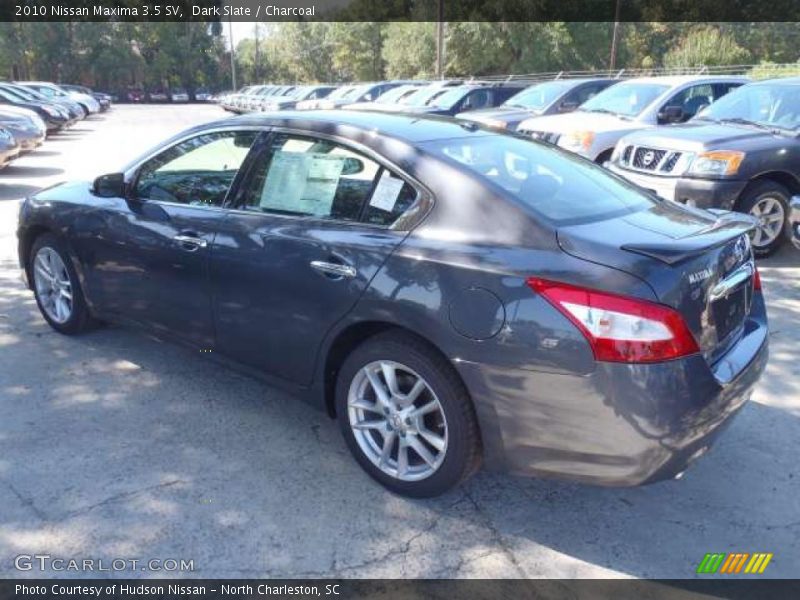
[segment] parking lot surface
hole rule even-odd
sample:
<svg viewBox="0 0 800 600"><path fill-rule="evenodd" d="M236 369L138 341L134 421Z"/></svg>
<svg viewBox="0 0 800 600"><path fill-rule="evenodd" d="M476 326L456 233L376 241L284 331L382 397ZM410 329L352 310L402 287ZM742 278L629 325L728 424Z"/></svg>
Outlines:
<svg viewBox="0 0 800 600"><path fill-rule="evenodd" d="M46 554L59 558L192 560L193 572L122 570L123 576L276 577L639 577L690 578L706 552L772 552L775 556L762 577L797 577L800 564L800 472L797 454L800 435L800 253L788 248L760 265L771 321L770 365L753 398L708 455L693 466L682 479L634 489L608 489L482 473L457 490L436 500L414 501L391 495L369 479L349 456L335 422L289 396L192 351L113 325L73 339L53 332L40 317L32 296L18 280L15 232L18 199L36 189L65 179L86 178L112 171L175 131L225 115L217 106L119 106L47 141L43 147L0 172L0 577L41 576L38 570L19 572L14 565L16 555ZM48 571L45 575L84 576L92 573Z"/></svg>

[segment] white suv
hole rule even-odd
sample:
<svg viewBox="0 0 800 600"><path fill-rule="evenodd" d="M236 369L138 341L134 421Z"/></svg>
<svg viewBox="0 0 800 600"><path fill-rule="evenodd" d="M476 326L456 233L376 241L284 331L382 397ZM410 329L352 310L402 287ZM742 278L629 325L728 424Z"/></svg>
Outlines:
<svg viewBox="0 0 800 600"><path fill-rule="evenodd" d="M618 140L630 132L655 126L684 122L695 115L698 111L735 88L748 82L745 76L664 76L632 79L615 84L588 100L573 113L529 118L518 125L519 132L556 145L602 164L608 160Z"/></svg>

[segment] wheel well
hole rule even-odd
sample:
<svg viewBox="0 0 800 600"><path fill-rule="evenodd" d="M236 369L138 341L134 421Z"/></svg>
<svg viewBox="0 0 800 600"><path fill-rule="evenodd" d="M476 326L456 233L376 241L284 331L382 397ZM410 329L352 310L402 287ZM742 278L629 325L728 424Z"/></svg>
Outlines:
<svg viewBox="0 0 800 600"><path fill-rule="evenodd" d="M738 206L746 194L755 184L766 181L775 182L787 188L792 195L800 194L800 181L793 175L789 173L780 171L774 171L760 174L749 181L737 200L736 205Z"/></svg>
<svg viewBox="0 0 800 600"><path fill-rule="evenodd" d="M411 330L393 323L377 321L370 321L353 324L338 334L331 346L326 357L324 375L324 399L326 411L332 419L336 417L335 400L335 392L337 376L344 362L353 350L369 338L387 331L401 331L418 339L427 345L449 362L445 355L430 341Z"/></svg>
<svg viewBox="0 0 800 600"><path fill-rule="evenodd" d="M613 152L613 148L609 148L600 153L595 160L595 163L602 165L605 162L610 159L611 155Z"/></svg>
<svg viewBox="0 0 800 600"><path fill-rule="evenodd" d="M27 229L21 241L21 257L25 270L27 271L29 263L31 250L37 238L46 233L51 233L51 230L46 227L39 225L34 225Z"/></svg>

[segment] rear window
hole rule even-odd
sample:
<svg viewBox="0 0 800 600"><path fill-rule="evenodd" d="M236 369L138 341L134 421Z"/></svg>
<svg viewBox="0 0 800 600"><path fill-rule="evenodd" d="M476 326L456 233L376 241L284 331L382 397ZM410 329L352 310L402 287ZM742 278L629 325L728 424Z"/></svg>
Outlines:
<svg viewBox="0 0 800 600"><path fill-rule="evenodd" d="M566 152L538 142L510 136L498 135L494 136L467 137L430 142L423 145L431 152L457 161L474 173L511 193L536 214L558 226L597 221L638 211L651 206L658 201L599 166Z"/></svg>

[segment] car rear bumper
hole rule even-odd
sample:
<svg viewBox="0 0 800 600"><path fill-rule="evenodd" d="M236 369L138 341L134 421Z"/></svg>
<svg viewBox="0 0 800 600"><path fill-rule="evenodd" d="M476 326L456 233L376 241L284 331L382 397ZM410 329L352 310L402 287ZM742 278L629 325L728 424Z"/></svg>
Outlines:
<svg viewBox="0 0 800 600"><path fill-rule="evenodd" d="M611 163L606 163L607 168L613 172L644 188L651 190L660 196L673 201L691 205L706 209L713 208L732 210L736 201L748 182L743 181L718 180L659 176L622 169Z"/></svg>
<svg viewBox="0 0 800 600"><path fill-rule="evenodd" d="M585 376L540 372L460 362L455 363L473 397L482 433L486 467L526 475L551 477L607 486L633 486L674 477L683 472L692 461L701 456L749 398L768 361L767 322L749 319L742 340L711 369L700 354L683 359L648 365L598 363L594 372ZM758 299L759 307L763 311L763 299Z"/></svg>
<svg viewBox="0 0 800 600"><path fill-rule="evenodd" d="M800 196L794 196L791 201L791 209L789 219L791 240L796 248L800 249Z"/></svg>

